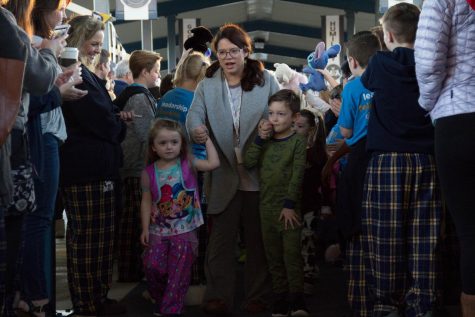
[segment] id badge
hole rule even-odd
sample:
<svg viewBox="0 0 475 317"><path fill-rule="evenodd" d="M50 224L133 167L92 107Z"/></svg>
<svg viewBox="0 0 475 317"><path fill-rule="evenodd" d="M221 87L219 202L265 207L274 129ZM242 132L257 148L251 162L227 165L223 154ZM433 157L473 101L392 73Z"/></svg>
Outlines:
<svg viewBox="0 0 475 317"><path fill-rule="evenodd" d="M239 164L243 164L242 153L240 148L238 147L234 147L236 157L238 165Z"/></svg>

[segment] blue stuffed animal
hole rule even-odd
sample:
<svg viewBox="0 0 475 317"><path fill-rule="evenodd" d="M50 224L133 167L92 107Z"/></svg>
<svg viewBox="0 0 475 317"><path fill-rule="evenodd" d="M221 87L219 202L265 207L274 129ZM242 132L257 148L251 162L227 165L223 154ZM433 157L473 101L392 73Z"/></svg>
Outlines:
<svg viewBox="0 0 475 317"><path fill-rule="evenodd" d="M340 44L336 44L332 46L327 50L325 50L325 42L321 42L317 44L315 51L309 54L307 58L308 65L303 70L304 73L309 74L309 79L307 84L300 84L300 88L304 93L309 89L313 90L317 92L327 89L324 79L323 75L315 69L325 69L329 59L336 57L340 53L341 49Z"/></svg>

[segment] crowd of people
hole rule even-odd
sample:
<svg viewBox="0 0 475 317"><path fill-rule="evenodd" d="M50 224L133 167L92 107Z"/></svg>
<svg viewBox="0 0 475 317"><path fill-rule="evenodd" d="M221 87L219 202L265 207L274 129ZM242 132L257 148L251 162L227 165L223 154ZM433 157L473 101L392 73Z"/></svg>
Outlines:
<svg viewBox="0 0 475 317"><path fill-rule="evenodd" d="M105 25L97 16L76 16L67 20L67 32L57 32L56 27L66 22L65 8L71 0L0 0L0 76L11 82L0 86L0 316L48 316L52 291L51 234L58 204L66 213L67 279L75 316L121 315L127 307L108 296L115 260L118 268L118 282L147 282L146 296L154 303L154 316L183 316L187 292L199 297L204 313L225 316L235 308L237 248L243 248L245 300L240 307L249 314L270 311L273 317L312 316L306 303L318 276L318 259L341 261L347 274L347 300L353 317L436 317L444 304L441 250L448 217L453 219L460 244L461 304L463 317L475 317L475 219L471 212L475 184L472 124L475 120L474 54L475 4L465 0L425 0L422 10L409 3L394 4L382 17L380 26L351 35L344 47L341 83L321 69L329 89L311 97L297 89L283 89L276 77L252 56L252 38L237 24L225 24L215 33L210 46L215 58L209 56L207 47L185 50L174 73L160 81L160 54L139 49L115 66L103 46ZM63 64L65 50L77 52L77 63Z"/></svg>

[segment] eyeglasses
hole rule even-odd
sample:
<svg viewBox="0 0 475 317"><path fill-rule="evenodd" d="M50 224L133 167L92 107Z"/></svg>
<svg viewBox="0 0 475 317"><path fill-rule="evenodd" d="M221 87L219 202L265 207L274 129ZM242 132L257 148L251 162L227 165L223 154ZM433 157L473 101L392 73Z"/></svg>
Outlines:
<svg viewBox="0 0 475 317"><path fill-rule="evenodd" d="M229 53L229 55L231 58L235 58L239 56L239 55L242 50L241 48L233 48L228 51L226 50L218 50L217 53L217 57L220 59L225 59Z"/></svg>

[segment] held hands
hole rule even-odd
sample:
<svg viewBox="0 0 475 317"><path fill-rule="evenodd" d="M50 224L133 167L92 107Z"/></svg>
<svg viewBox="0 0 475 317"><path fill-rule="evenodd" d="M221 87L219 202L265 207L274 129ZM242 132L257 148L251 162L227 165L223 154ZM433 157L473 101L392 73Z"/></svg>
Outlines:
<svg viewBox="0 0 475 317"><path fill-rule="evenodd" d="M279 217L279 221L284 221L284 226L285 230L292 229L293 229L301 225L301 223L299 217L295 211L294 209L284 208L283 209Z"/></svg>
<svg viewBox="0 0 475 317"><path fill-rule="evenodd" d="M329 155L329 156L333 155L333 153L337 151L343 144L345 142L344 139L337 139L336 138L335 143L331 144L327 144L327 152Z"/></svg>
<svg viewBox="0 0 475 317"><path fill-rule="evenodd" d="M192 137L195 143L199 144L203 144L206 143L207 140L209 135L208 130L205 125L201 125L192 130Z"/></svg>
<svg viewBox="0 0 475 317"><path fill-rule="evenodd" d="M272 124L266 119L261 119L261 120L258 125L258 134L261 139L266 140L270 138L272 134L273 130Z"/></svg>
<svg viewBox="0 0 475 317"><path fill-rule="evenodd" d="M79 67L80 63L77 63L66 69L63 73L59 75L56 81L56 85L59 89L63 100L66 101L71 101L79 99L83 97L88 93L86 90L82 90L75 88L75 85L82 83L81 70Z"/></svg>

